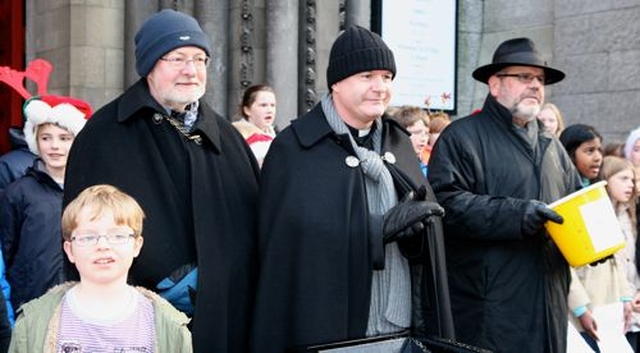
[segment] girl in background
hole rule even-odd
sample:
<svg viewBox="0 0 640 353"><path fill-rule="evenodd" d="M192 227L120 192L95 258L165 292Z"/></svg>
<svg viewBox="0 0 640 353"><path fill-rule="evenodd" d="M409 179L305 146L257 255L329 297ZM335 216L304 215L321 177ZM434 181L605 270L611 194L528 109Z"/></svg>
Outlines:
<svg viewBox="0 0 640 353"><path fill-rule="evenodd" d="M638 291L640 287L640 280L636 266L636 242L637 238L636 225L636 204L637 192L635 183L636 177L633 165L623 158L612 156L606 156L602 165L601 178L607 181L607 190L625 237L626 246L614 255L616 261L624 268L631 295L630 304L633 314L629 311L627 321L627 339L635 352L640 346L640 295Z"/></svg>
<svg viewBox="0 0 640 353"><path fill-rule="evenodd" d="M640 127L639 127L630 132L625 143L624 148L624 156L636 167L640 166Z"/></svg>
<svg viewBox="0 0 640 353"><path fill-rule="evenodd" d="M253 152L259 164L261 165L276 134L274 126L276 115L276 99L274 90L270 86L264 85L255 85L247 88L243 95L242 101L239 107L239 113L242 119L233 123L234 126L243 136Z"/></svg>
<svg viewBox="0 0 640 353"><path fill-rule="evenodd" d="M602 137L593 126L582 124L575 124L566 128L561 134L559 139L570 156L580 175L583 187L590 185L593 181L597 180L602 162L603 157L602 142Z"/></svg>
<svg viewBox="0 0 640 353"><path fill-rule="evenodd" d="M613 156L606 156L603 161L599 178L607 181L606 189L615 210L625 237L626 247L618 252L613 256L589 265L582 266L574 269L568 300L569 306L573 313L572 322L588 343L596 352L600 352L598 345L598 332L602 324L597 322L593 314L594 308L618 302L622 303L622 316L627 339L635 350L640 330L639 321L632 314L633 309L640 311L640 298L637 294L637 289L640 283L635 266L635 196L635 175L632 164L622 158Z"/></svg>
<svg viewBox="0 0 640 353"><path fill-rule="evenodd" d="M558 138L564 129L564 121L560 112L557 106L552 103L545 103L542 107L537 117L543 124L546 130L554 136Z"/></svg>
<svg viewBox="0 0 640 353"><path fill-rule="evenodd" d="M92 111L88 103L75 98L50 95L32 98L25 103L24 112L26 120L24 127L25 139L31 151L38 156L32 167L28 168L25 175L10 184L0 200L0 237L6 268L6 273L10 288L10 298L13 309L17 310L21 305L44 294L48 289L64 280L61 226L62 201L67 160L69 151L74 139L84 126Z"/></svg>

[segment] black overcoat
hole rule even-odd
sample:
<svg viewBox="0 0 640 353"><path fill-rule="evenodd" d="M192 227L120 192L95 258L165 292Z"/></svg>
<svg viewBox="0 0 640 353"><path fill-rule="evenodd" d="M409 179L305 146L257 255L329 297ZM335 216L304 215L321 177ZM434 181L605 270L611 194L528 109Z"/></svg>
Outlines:
<svg viewBox="0 0 640 353"><path fill-rule="evenodd" d="M544 232L524 238L521 231L524 208L527 201L534 199L549 203L555 201L579 188L579 177L569 157L558 140L540 129L537 139L538 149L537 158L530 145L516 135L510 112L496 101L492 96L488 96L481 113L457 120L447 127L438 139L431 156L428 177L439 201L445 209L445 243L456 338L460 341L501 352L564 352L566 343L567 315L567 296L570 278L568 265L553 242Z"/></svg>
<svg viewBox="0 0 640 353"><path fill-rule="evenodd" d="M117 186L138 200L146 214L143 233L145 240L141 253L130 270L131 283L141 285L153 290L157 283L181 265L197 260L199 274L196 305L192 331L195 352L244 352L247 348L249 324L257 272L255 240L257 235L255 226L259 170L252 153L240 135L226 120L214 113L204 101L200 100L199 115L193 133L202 136L202 144L188 139L161 117L165 110L150 96L145 79L141 79L118 98L95 113L75 140L70 153L66 175L64 200L65 206L83 189L93 184L106 183Z"/></svg>
<svg viewBox="0 0 640 353"><path fill-rule="evenodd" d="M327 122L319 104L311 111L295 121L275 138L263 165L261 181L259 221L261 270L252 335L252 352L282 353L285 349L365 337L368 318L372 272L384 265L380 218L369 215L362 169L352 163L355 155L347 135L336 135ZM415 331L450 337L453 331L446 280L443 242L440 221L436 220L428 236L428 244L422 244L422 250L412 263L412 276L414 303L412 317ZM406 131L393 121L383 118L383 154L389 150L396 158L395 164L386 166L416 184L426 184ZM429 187L429 200L436 200ZM403 188L397 185L401 197Z"/></svg>

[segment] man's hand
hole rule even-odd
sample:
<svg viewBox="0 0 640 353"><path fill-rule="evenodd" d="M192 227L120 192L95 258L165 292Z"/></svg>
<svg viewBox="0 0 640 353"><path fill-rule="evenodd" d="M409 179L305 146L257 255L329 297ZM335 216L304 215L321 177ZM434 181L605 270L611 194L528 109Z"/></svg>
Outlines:
<svg viewBox="0 0 640 353"><path fill-rule="evenodd" d="M563 218L557 213L546 205L545 203L535 200L530 200L526 205L523 215L521 228L524 236L529 236L538 233L544 226L547 221L551 221L560 224L564 222Z"/></svg>
<svg viewBox="0 0 640 353"><path fill-rule="evenodd" d="M388 211L384 216L383 231L384 239L384 243L410 238L422 232L433 216L444 217L444 209L437 203L428 201L424 201L424 196L418 191L418 200L416 200L416 193L410 192L395 206Z"/></svg>

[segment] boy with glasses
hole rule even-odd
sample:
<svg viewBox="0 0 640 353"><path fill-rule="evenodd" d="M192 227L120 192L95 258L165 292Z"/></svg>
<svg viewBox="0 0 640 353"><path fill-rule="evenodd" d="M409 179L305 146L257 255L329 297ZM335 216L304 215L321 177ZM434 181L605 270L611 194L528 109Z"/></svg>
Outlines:
<svg viewBox="0 0 640 353"><path fill-rule="evenodd" d="M20 309L9 352L90 352L99 351L122 352L126 351L147 352L192 352L190 334L187 328L188 318L159 296L148 290L133 287L127 284L128 271L143 246L142 230L144 214L138 203L130 196L110 185L96 185L85 190L67 206L62 217L64 250L68 258L76 267L80 276L80 282L71 282L55 287L43 296L26 304Z"/></svg>

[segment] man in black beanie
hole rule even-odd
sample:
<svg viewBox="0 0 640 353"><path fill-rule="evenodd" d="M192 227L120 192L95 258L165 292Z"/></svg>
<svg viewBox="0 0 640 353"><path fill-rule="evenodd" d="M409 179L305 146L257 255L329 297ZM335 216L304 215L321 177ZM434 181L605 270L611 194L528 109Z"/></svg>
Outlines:
<svg viewBox="0 0 640 353"><path fill-rule="evenodd" d="M440 216L444 214L422 174L407 132L384 114L391 98L396 67L393 54L378 35L362 27L352 26L343 32L332 45L326 80L330 90L312 110L294 121L276 137L263 164L259 207L260 277L252 332L251 351L276 353L326 343L392 334L412 329L415 333L451 337L452 326L444 263Z"/></svg>
<svg viewBox="0 0 640 353"><path fill-rule="evenodd" d="M88 186L103 183L115 185L138 200L148 216L145 220L145 246L130 270L130 282L156 291L185 313L192 316L192 334L195 352L247 352L249 325L256 279L255 224L258 189L258 166L250 149L228 121L217 114L201 99L205 92L210 51L209 41L194 17L172 10L162 10L145 21L135 36L136 70L142 78L121 95L97 112L76 139L68 160L64 198L65 205Z"/></svg>

